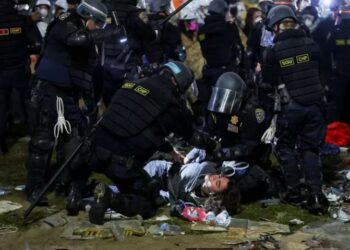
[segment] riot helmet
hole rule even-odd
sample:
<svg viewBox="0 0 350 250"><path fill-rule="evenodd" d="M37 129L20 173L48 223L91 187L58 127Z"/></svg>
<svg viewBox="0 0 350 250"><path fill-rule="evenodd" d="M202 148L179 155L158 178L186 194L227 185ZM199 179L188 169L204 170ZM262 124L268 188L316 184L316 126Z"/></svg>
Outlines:
<svg viewBox="0 0 350 250"><path fill-rule="evenodd" d="M106 7L103 3L98 0L84 0L78 5L77 9L77 13L82 17L85 19L90 19L94 20L99 27L103 27L106 23L107 17L108 12Z"/></svg>
<svg viewBox="0 0 350 250"><path fill-rule="evenodd" d="M214 0L209 4L208 11L209 13L213 13L218 14L225 16L228 10L228 6L225 0Z"/></svg>
<svg viewBox="0 0 350 250"><path fill-rule="evenodd" d="M265 16L267 16L267 15L269 11L272 7L273 5L273 1L271 0L259 0L258 6Z"/></svg>
<svg viewBox="0 0 350 250"><path fill-rule="evenodd" d="M233 114L239 111L242 102L245 96L247 89L246 85L239 75L233 72L226 72L219 77L215 85L212 89L212 94L208 106L208 110L214 112L226 114Z"/></svg>
<svg viewBox="0 0 350 250"><path fill-rule="evenodd" d="M179 90L181 93L185 93L194 81L194 75L192 71L181 62L177 61L172 61L165 64L164 63L163 69L167 69L175 79L177 85Z"/></svg>
<svg viewBox="0 0 350 250"><path fill-rule="evenodd" d="M274 7L273 7L268 14L267 19L267 26L268 30L273 30L273 27L277 24L281 22L283 20L288 18L293 19L297 24L298 20L295 14L295 13L291 7L284 5L279 5Z"/></svg>
<svg viewBox="0 0 350 250"><path fill-rule="evenodd" d="M341 21L345 21L345 20L349 22L350 20L350 5L346 5L348 6L342 6L340 9L340 19Z"/></svg>
<svg viewBox="0 0 350 250"><path fill-rule="evenodd" d="M311 6L307 6L302 10L301 15L302 22L310 29L316 21L318 18L318 12L316 8L317 7Z"/></svg>

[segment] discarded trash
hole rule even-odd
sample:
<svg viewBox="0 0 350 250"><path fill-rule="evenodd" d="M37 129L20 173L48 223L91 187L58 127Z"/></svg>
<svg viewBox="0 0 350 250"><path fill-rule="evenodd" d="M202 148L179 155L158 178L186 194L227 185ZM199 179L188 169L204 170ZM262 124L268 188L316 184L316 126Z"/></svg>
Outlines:
<svg viewBox="0 0 350 250"><path fill-rule="evenodd" d="M195 223L191 225L191 229L192 231L196 231L213 232L226 232L227 230L228 229L223 227L213 226L199 223Z"/></svg>
<svg viewBox="0 0 350 250"><path fill-rule="evenodd" d="M10 225L0 224L0 235L2 235L10 233L14 233L18 231L18 228L14 226Z"/></svg>
<svg viewBox="0 0 350 250"><path fill-rule="evenodd" d="M114 224L118 225L119 228L122 229L122 234L123 232L124 237L137 236L142 236L146 233L145 229L142 225L142 219L134 219L128 218L128 219L112 221L105 223L104 226L111 228L111 223L112 225Z"/></svg>
<svg viewBox="0 0 350 250"><path fill-rule="evenodd" d="M104 239L113 238L114 236L110 228L103 227L99 226L95 226L91 225L92 226L82 226L70 227L65 230L62 234L61 237L69 239L87 240L91 239L100 238Z"/></svg>
<svg viewBox="0 0 350 250"><path fill-rule="evenodd" d="M2 196L12 193L10 191L0 189L0 196Z"/></svg>
<svg viewBox="0 0 350 250"><path fill-rule="evenodd" d="M266 208L267 207L274 205L279 205L281 203L280 199L274 198L270 198L272 199L268 199L260 200L259 203L261 203L261 206Z"/></svg>
<svg viewBox="0 0 350 250"><path fill-rule="evenodd" d="M68 223L67 222L66 218L59 214L55 214L55 215L50 216L42 220L41 227L43 229L48 229L55 228L61 226L63 226Z"/></svg>
<svg viewBox="0 0 350 250"><path fill-rule="evenodd" d="M205 217L204 222L207 224L214 226L215 224L216 216L214 212L208 212Z"/></svg>
<svg viewBox="0 0 350 250"><path fill-rule="evenodd" d="M23 191L25 189L26 185L19 185L15 187L14 190L19 191Z"/></svg>
<svg viewBox="0 0 350 250"><path fill-rule="evenodd" d="M183 235L185 234L181 229L180 227L176 225L172 225L167 223L164 223L159 226L157 225L152 225L148 228L147 232L153 235L159 235L164 236L164 235L168 236Z"/></svg>
<svg viewBox="0 0 350 250"><path fill-rule="evenodd" d="M296 218L294 219L293 219L289 221L289 225L300 225L304 224L304 221L300 220Z"/></svg>
<svg viewBox="0 0 350 250"><path fill-rule="evenodd" d="M226 210L223 211L219 214L216 216L215 223L218 226L227 227L229 226L231 221L231 217L230 216Z"/></svg>
<svg viewBox="0 0 350 250"><path fill-rule="evenodd" d="M162 216L158 216L154 219L157 221L167 221L171 219L169 217L165 215L160 215Z"/></svg>
<svg viewBox="0 0 350 250"><path fill-rule="evenodd" d="M16 210L23 207L22 206L22 205L18 203L10 201L5 200L1 200L3 201L0 201L0 214L2 214L10 212Z"/></svg>
<svg viewBox="0 0 350 250"><path fill-rule="evenodd" d="M343 207L339 207L341 208L334 208L330 210L330 214L333 219L337 219L341 221L346 222L350 221L350 209L349 207L345 208Z"/></svg>
<svg viewBox="0 0 350 250"><path fill-rule="evenodd" d="M201 208L188 206L184 208L181 214L182 214L183 218L184 218L191 222L197 222L204 221L204 220L206 216L206 212Z"/></svg>

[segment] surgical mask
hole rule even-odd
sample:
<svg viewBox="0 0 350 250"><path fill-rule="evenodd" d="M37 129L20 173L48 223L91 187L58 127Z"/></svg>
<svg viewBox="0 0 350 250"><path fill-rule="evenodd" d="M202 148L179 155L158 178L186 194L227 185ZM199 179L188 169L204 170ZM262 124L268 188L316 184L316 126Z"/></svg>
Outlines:
<svg viewBox="0 0 350 250"><path fill-rule="evenodd" d="M187 23L186 26L187 30L191 31L195 31L198 30L199 26L197 22L195 21L191 21Z"/></svg>
<svg viewBox="0 0 350 250"><path fill-rule="evenodd" d="M38 12L39 12L42 17L42 18L46 18L48 15L48 9L44 8L40 8Z"/></svg>
<svg viewBox="0 0 350 250"><path fill-rule="evenodd" d="M313 24L313 23L310 19L306 19L305 21L304 19L304 23L309 29Z"/></svg>

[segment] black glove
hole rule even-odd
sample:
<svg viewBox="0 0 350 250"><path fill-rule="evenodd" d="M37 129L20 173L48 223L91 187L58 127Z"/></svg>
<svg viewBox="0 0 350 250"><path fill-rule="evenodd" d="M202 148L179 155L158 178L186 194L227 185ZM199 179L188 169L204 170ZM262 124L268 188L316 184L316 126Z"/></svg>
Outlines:
<svg viewBox="0 0 350 250"><path fill-rule="evenodd" d="M99 43L104 41L105 39L115 35L117 35L121 33L121 28L119 28L115 26L109 26L104 29L98 29L91 31L90 32L90 36L92 40L96 43Z"/></svg>

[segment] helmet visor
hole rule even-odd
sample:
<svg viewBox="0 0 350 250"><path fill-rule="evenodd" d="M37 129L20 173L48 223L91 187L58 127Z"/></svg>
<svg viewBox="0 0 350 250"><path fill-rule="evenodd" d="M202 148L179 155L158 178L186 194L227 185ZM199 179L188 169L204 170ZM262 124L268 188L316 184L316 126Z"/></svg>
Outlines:
<svg viewBox="0 0 350 250"><path fill-rule="evenodd" d="M213 87L211 97L208 105L208 109L209 111L221 113L226 114L232 114L236 113L239 109L242 101L242 96L239 92L228 89Z"/></svg>

